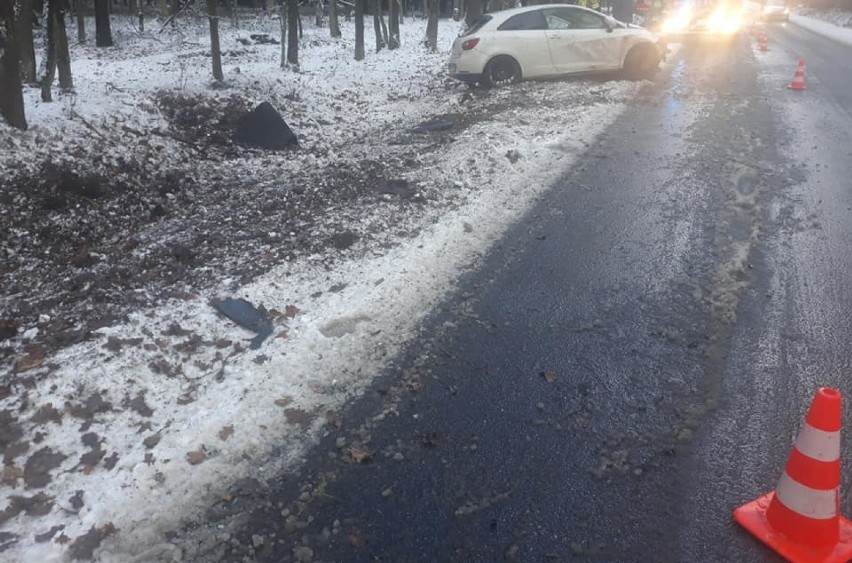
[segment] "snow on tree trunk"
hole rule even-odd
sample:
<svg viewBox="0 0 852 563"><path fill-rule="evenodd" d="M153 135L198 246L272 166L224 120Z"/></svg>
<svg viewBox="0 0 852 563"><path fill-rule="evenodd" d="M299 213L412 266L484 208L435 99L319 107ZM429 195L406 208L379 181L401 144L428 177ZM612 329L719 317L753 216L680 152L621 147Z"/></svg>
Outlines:
<svg viewBox="0 0 852 563"><path fill-rule="evenodd" d="M57 0L54 27L56 56L59 78L59 85L62 90L70 90L74 88L70 59L69 47L65 22L65 15L63 7L63 2Z"/></svg>
<svg viewBox="0 0 852 563"><path fill-rule="evenodd" d="M21 78L20 59L17 39L15 33L16 26L13 2L0 2L0 115L13 127L24 130L28 129L25 117Z"/></svg>
<svg viewBox="0 0 852 563"><path fill-rule="evenodd" d="M52 102L52 96L51 89L55 74L56 64L56 11L58 0L47 0L44 5L46 28L46 32L44 44L44 53L42 63L42 68L40 73L41 97L44 103Z"/></svg>
<svg viewBox="0 0 852 563"><path fill-rule="evenodd" d="M280 46L281 44L280 57L280 66L282 69L287 67L286 49L287 45L287 7L286 0L278 0L279 20L281 36Z"/></svg>
<svg viewBox="0 0 852 563"><path fill-rule="evenodd" d="M330 35L333 38L337 38L341 37L341 33L339 25L338 9L337 0L331 0L330 5L329 25Z"/></svg>
<svg viewBox="0 0 852 563"><path fill-rule="evenodd" d="M366 0L355 0L355 60L362 60L365 58L364 35L364 8Z"/></svg>
<svg viewBox="0 0 852 563"><path fill-rule="evenodd" d="M438 22L439 16L439 7L438 0L427 0L428 16L426 34L426 43L429 50L433 52L437 50Z"/></svg>
<svg viewBox="0 0 852 563"><path fill-rule="evenodd" d="M109 0L95 0L95 12L96 34L96 46L101 47L108 47L113 46L113 39L111 34L109 4Z"/></svg>
<svg viewBox="0 0 852 563"><path fill-rule="evenodd" d="M212 69L214 79L218 81L222 81L224 77L222 68L220 42L219 37L219 27L218 6L219 0L207 0L211 47Z"/></svg>
<svg viewBox="0 0 852 563"><path fill-rule="evenodd" d="M33 0L22 0L19 5L20 9L17 20L16 29L16 33L17 45L19 54L23 80L28 83L32 84L36 82L36 63L33 36L33 29L34 11Z"/></svg>
<svg viewBox="0 0 852 563"><path fill-rule="evenodd" d="M288 35L287 58L287 62L291 65L298 67L299 30L299 0L287 0L288 14Z"/></svg>

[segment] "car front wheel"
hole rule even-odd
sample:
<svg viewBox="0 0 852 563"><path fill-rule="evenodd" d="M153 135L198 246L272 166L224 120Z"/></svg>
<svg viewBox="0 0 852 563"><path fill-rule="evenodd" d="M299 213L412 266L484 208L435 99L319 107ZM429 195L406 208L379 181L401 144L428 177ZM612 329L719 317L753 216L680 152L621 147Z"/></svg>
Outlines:
<svg viewBox="0 0 852 563"><path fill-rule="evenodd" d="M660 56L654 47L649 44L643 44L635 47L629 51L625 59L623 69L627 78L631 80L635 80L652 79L657 70L660 62Z"/></svg>
<svg viewBox="0 0 852 563"><path fill-rule="evenodd" d="M486 66L484 74L485 83L491 87L497 87L510 85L520 82L522 75L520 66L514 58L507 56L498 56L491 60Z"/></svg>

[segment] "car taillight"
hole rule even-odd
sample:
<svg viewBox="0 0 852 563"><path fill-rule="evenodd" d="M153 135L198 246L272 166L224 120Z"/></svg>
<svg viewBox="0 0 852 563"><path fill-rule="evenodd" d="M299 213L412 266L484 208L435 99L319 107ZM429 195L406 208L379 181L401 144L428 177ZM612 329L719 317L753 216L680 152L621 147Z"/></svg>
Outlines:
<svg viewBox="0 0 852 563"><path fill-rule="evenodd" d="M472 49L479 43L480 39L478 38L475 38L464 41L461 46L463 50L470 50Z"/></svg>

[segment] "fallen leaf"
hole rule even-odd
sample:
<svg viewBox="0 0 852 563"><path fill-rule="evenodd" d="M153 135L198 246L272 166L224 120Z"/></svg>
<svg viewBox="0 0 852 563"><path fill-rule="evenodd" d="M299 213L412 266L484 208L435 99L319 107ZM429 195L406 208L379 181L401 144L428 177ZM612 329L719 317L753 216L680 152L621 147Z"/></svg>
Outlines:
<svg viewBox="0 0 852 563"><path fill-rule="evenodd" d="M289 332L285 330L278 333L275 338L285 340L289 338Z"/></svg>
<svg viewBox="0 0 852 563"><path fill-rule="evenodd" d="M330 410L326 412L326 420L327 418L326 426L337 429L341 429L343 422L340 413L336 411Z"/></svg>
<svg viewBox="0 0 852 563"><path fill-rule="evenodd" d="M152 449L158 444L162 437L160 433L156 433L147 437L143 440L143 444L146 449Z"/></svg>
<svg viewBox="0 0 852 563"><path fill-rule="evenodd" d="M27 488L40 488L46 486L52 479L50 471L58 467L65 460L67 456L58 452L54 453L50 447L45 447L33 454L26 462L24 468L24 478Z"/></svg>
<svg viewBox="0 0 852 563"><path fill-rule="evenodd" d="M15 373L22 373L40 366L43 364L45 357L44 349L40 347L35 347L30 350L23 356L19 358L15 364Z"/></svg>
<svg viewBox="0 0 852 563"><path fill-rule="evenodd" d="M434 432L431 432L426 434L422 437L424 446L431 447L437 447L439 439L438 434Z"/></svg>
<svg viewBox="0 0 852 563"><path fill-rule="evenodd" d="M15 486L18 480L22 478L24 474L23 470L21 468L9 465L11 466L4 466L2 472L0 475L0 481L5 485L11 486Z"/></svg>
<svg viewBox="0 0 852 563"><path fill-rule="evenodd" d="M315 415L300 409L290 408L285 409L285 416L288 423L303 426L308 426L315 417Z"/></svg>
<svg viewBox="0 0 852 563"><path fill-rule="evenodd" d="M56 542L62 545L69 543L72 539L63 533L56 540Z"/></svg>
<svg viewBox="0 0 852 563"><path fill-rule="evenodd" d="M351 458L351 459L357 463L366 463L372 460L372 454L368 451L357 447L347 448L347 450Z"/></svg>
<svg viewBox="0 0 852 563"><path fill-rule="evenodd" d="M293 305L287 305L285 308L285 313L284 313L287 318L294 318L297 314L301 312L300 309Z"/></svg>
<svg viewBox="0 0 852 563"><path fill-rule="evenodd" d="M357 550L363 549L370 542L360 529L354 527L347 536L347 540L351 547Z"/></svg>
<svg viewBox="0 0 852 563"><path fill-rule="evenodd" d="M186 454L186 458L189 464L194 465L199 464L203 462L207 459L207 454L201 450L193 451Z"/></svg>
<svg viewBox="0 0 852 563"><path fill-rule="evenodd" d="M290 397L283 397L285 398L278 399L274 401L274 405L281 407L285 407L292 403L293 399Z"/></svg>
<svg viewBox="0 0 852 563"><path fill-rule="evenodd" d="M220 495L220 499L224 501L229 503L233 501L235 497L233 494L226 492L221 494Z"/></svg>
<svg viewBox="0 0 852 563"><path fill-rule="evenodd" d="M232 424L228 426L224 426L219 432L219 436L221 440L225 441L229 440L227 439L234 434L234 428Z"/></svg>
<svg viewBox="0 0 852 563"><path fill-rule="evenodd" d="M554 371L542 371L544 372L540 372L540 376L544 378L548 383L551 383L555 381L557 377L557 373Z"/></svg>

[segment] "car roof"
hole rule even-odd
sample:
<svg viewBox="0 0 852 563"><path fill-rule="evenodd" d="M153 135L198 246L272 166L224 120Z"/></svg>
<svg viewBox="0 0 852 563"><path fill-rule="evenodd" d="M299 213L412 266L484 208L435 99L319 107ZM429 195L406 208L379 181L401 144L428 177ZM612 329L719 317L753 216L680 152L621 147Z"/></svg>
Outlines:
<svg viewBox="0 0 852 563"><path fill-rule="evenodd" d="M564 3L554 3L550 4L542 4L490 12L483 14L493 17L489 23L498 25L502 23L507 19L515 15L527 12L550 8L569 8L593 13L598 15L605 16L599 12L583 7L572 4Z"/></svg>

